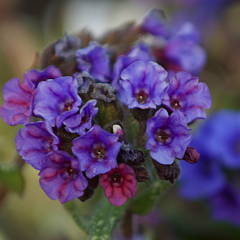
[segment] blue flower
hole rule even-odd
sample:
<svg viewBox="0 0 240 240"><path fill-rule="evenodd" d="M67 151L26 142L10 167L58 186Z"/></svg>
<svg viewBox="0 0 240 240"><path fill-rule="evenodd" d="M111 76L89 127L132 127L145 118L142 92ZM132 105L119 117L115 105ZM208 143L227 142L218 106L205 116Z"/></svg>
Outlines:
<svg viewBox="0 0 240 240"><path fill-rule="evenodd" d="M155 108L162 103L162 98L165 90L167 86L166 78L168 73L161 66L154 62L150 61L143 61L139 60L132 63L121 72L120 76L119 87L118 92L119 100L128 106L128 108L142 108L140 109Z"/></svg>
<svg viewBox="0 0 240 240"><path fill-rule="evenodd" d="M183 157L187 147L191 141L190 130L187 126L184 115L178 111L173 112L170 116L165 109L159 109L152 118L147 121L147 128L146 132L148 139L147 138L146 148L150 150L150 154L153 159L162 164L172 164L176 158L180 159Z"/></svg>

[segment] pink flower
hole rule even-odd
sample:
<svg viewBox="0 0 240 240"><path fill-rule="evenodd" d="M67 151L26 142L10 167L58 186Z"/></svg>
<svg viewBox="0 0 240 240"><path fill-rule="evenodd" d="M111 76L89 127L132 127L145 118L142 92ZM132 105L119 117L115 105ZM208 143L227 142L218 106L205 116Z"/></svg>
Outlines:
<svg viewBox="0 0 240 240"><path fill-rule="evenodd" d="M116 206L120 206L124 204L128 199L134 197L137 191L137 182L134 171L132 168L127 165L122 163L118 167L113 169L107 173L100 176L100 184L104 189L105 194L108 199L111 203L112 204Z"/></svg>

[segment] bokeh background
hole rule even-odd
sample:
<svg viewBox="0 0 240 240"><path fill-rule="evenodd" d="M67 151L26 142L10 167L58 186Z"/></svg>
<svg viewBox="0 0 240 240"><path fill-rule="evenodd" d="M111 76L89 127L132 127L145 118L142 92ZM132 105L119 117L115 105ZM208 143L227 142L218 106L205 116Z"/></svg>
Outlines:
<svg viewBox="0 0 240 240"><path fill-rule="evenodd" d="M204 70L201 74L201 80L208 83L213 99L212 112L221 109L231 109L240 110L240 0L114 0L30 0L0 0L0 88L10 78L14 76L19 77L32 66L36 55L50 42L59 38L65 33L74 33L85 27L97 35L98 35L127 21L133 20L140 21L149 9L156 8L162 8L169 18L189 20L195 24L201 33L204 47L207 51L208 59ZM40 239L51 240L66 240L85 239L85 235L79 230L72 219L58 202L49 200L39 187L35 170L25 165L23 169L24 184L24 191L19 190L20 186L16 186L13 191L8 192L0 182L0 240ZM199 201L187 201L178 194L178 185L164 195L155 210L148 217L135 217L137 232L144 232L146 239L181 240L200 239L223 240L240 239L240 226L222 221L217 221L213 219L205 202ZM0 162L13 163L15 156L14 137L18 128L9 127L1 121L0 126ZM83 212L88 210L89 204L82 204ZM236 214L240 214L240 210L236 210Z"/></svg>

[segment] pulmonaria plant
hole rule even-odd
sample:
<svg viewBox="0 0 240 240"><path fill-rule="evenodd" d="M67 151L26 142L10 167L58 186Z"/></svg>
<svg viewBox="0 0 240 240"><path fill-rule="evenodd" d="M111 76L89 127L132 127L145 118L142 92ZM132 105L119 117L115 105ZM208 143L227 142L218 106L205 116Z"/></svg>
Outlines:
<svg viewBox="0 0 240 240"><path fill-rule="evenodd" d="M189 26L177 26L170 28L154 9L140 25L130 24L96 38L88 32L84 31L75 36L67 35L48 46L36 61L40 70L32 69L25 74L22 80L15 78L7 82L3 90L4 102L0 109L0 114L3 120L10 125L22 124L16 138L17 151L22 158L39 172L41 189L51 198L64 203L74 199L86 200L92 196L99 182L111 204L118 206L131 202L145 191L150 189L159 175L160 181L168 180L173 183L179 175L178 161L183 159L189 162L196 162L198 157L197 150L188 147L191 139L191 132L189 124L200 118L206 118L205 110L211 107L211 98L207 85L200 82L198 76L193 75L201 70L205 57L204 51L199 45L196 30ZM165 45L155 45L157 39ZM148 187L140 182L149 182ZM145 40L150 33L152 38Z"/></svg>

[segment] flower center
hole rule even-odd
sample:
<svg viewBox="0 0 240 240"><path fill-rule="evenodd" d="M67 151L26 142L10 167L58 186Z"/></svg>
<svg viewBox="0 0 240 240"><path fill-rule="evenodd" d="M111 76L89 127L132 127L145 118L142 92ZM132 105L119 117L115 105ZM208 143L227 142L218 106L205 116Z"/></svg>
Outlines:
<svg viewBox="0 0 240 240"><path fill-rule="evenodd" d="M181 104L180 103L177 99L172 99L171 102L171 107L176 110L181 108Z"/></svg>
<svg viewBox="0 0 240 240"><path fill-rule="evenodd" d="M148 93L147 93L143 90L139 91L136 95L136 98L139 104L143 104L146 103L146 102L148 98Z"/></svg>
<svg viewBox="0 0 240 240"><path fill-rule="evenodd" d="M161 143L165 143L169 142L171 136L169 131L160 129L158 129L155 134L155 137L156 141L160 142Z"/></svg>
<svg viewBox="0 0 240 240"><path fill-rule="evenodd" d="M73 179L77 177L78 173L78 172L77 170L73 168L69 165L68 167L67 165L67 167L63 169L62 175L63 179Z"/></svg>
<svg viewBox="0 0 240 240"><path fill-rule="evenodd" d="M73 102L68 102L64 104L63 112L64 111L70 111L71 110L73 106Z"/></svg>
<svg viewBox="0 0 240 240"><path fill-rule="evenodd" d="M105 147L101 145L98 145L94 147L93 150L93 154L95 158L99 159L103 159L105 157L106 153Z"/></svg>
<svg viewBox="0 0 240 240"><path fill-rule="evenodd" d="M117 172L113 173L110 177L110 181L114 186L118 186L122 184L123 180L123 178L121 174Z"/></svg>

